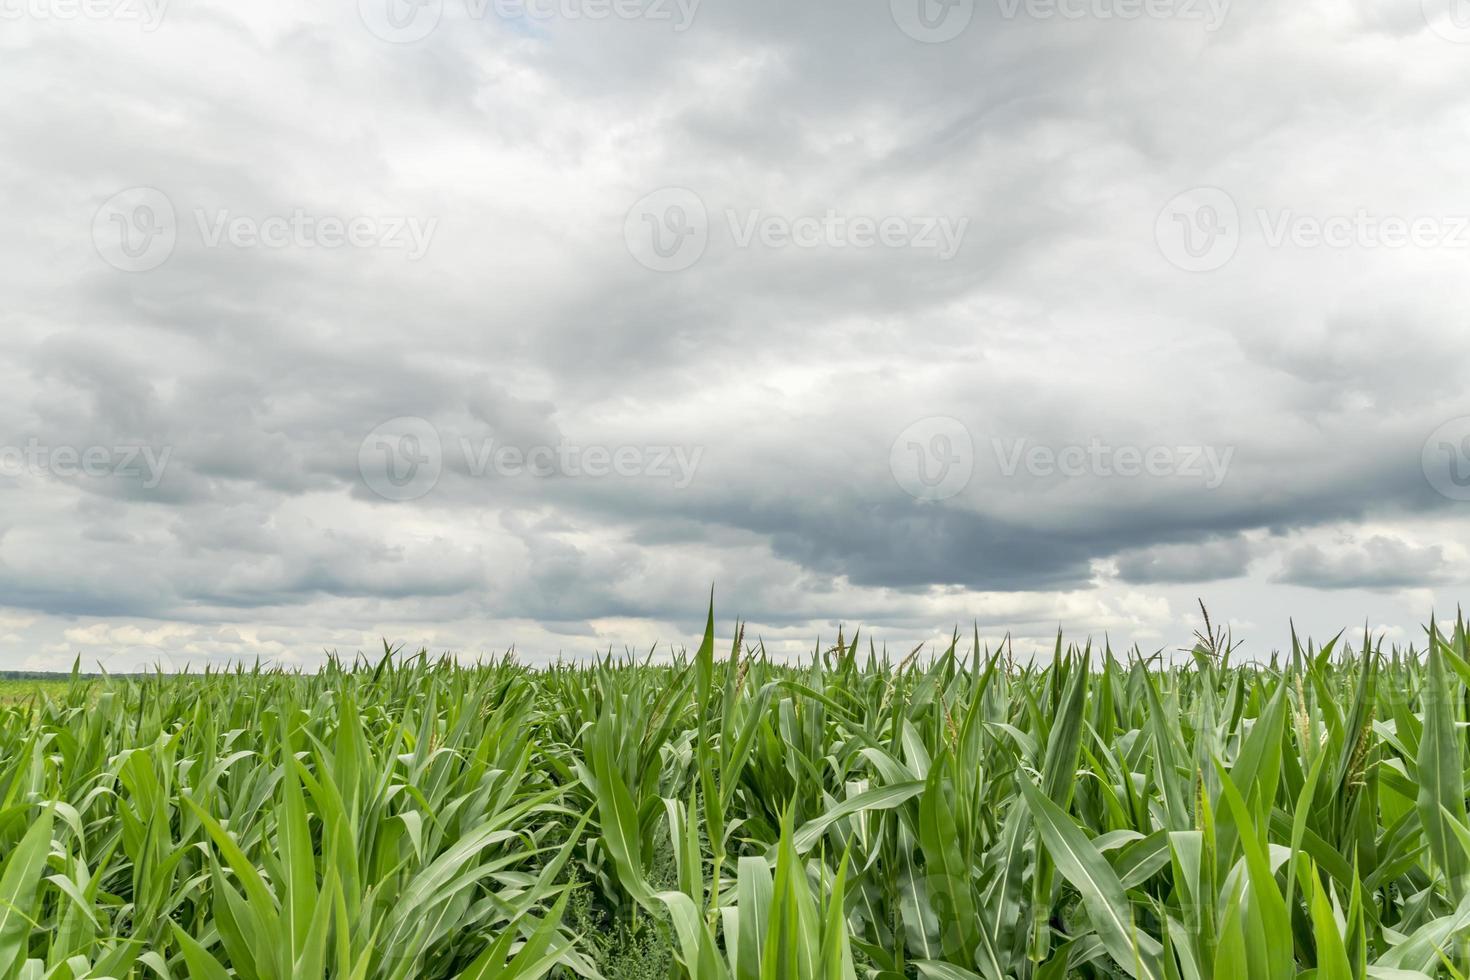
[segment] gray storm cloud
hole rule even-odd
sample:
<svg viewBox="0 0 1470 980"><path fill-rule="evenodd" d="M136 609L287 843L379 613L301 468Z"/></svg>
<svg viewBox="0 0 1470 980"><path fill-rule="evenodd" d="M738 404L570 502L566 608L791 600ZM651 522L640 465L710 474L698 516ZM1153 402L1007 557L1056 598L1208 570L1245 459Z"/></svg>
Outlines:
<svg viewBox="0 0 1470 980"><path fill-rule="evenodd" d="M390 16L394 0L333 6L26 3L3 8L0 123L5 388L0 391L0 666L68 662L78 648L155 647L203 659L310 657L384 634L472 652L515 645L529 657L683 639L713 582L725 617L744 616L783 650L798 653L839 621L862 622L897 645L971 622L1043 638L1055 627L1131 634L1161 645L1190 635L1194 595L1220 593L1275 637L1287 618L1367 617L1404 632L1457 594L1470 520L1465 249L1448 233L1462 215L1464 46L1433 4L994 2L584 4L426 4L431 20Z"/></svg>

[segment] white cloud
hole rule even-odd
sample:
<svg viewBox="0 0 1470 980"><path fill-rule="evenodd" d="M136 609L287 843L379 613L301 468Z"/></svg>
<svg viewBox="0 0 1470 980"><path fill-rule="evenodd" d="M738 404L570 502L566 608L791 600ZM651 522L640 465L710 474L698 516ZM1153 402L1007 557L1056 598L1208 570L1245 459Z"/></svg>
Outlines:
<svg viewBox="0 0 1470 980"><path fill-rule="evenodd" d="M1425 439L1470 410L1457 385L1470 357L1460 316L1470 295L1457 242L1370 248L1361 231L1427 220L1448 231L1463 214L1466 50L1431 30L1414 5L1235 2L1216 31L1185 19L1008 17L986 2L955 40L929 45L904 34L886 6L699 3L686 31L651 20L476 17L454 1L422 41L388 44L370 32L354 5L237 7L210 2L167 5L157 26L24 15L0 36L0 150L5 304L0 448L43 445L46 463L0 474L0 666L98 657L315 663L325 649L372 650L380 636L473 655L515 647L531 659L690 639L713 581L724 617L743 616L782 653L799 654L846 621L894 643L943 642L954 625L1045 647L1055 626L1160 648L1189 641L1196 596L1281 645L1288 617L1326 632L1367 618L1402 637L1463 589L1468 522L1451 457ZM579 451L699 451L689 486L658 476L510 476L477 470L472 449L572 446ZM358 473L365 435L400 416L432 423L443 469L431 489L390 505ZM631 215L634 203L666 186L691 190L708 214L707 245L684 272L653 272L633 257L624 230L676 235L688 214ZM890 466L940 464L969 452L962 488L939 503L915 500ZM1172 231L1231 235L1228 262L1204 273L1181 270ZM950 259L905 237L863 245L861 226L965 228ZM1181 191L1218 187L1236 213L1232 228L1208 227L1208 214L1160 215ZM935 416L959 420L970 444L893 445L900 433ZM221 212L253 229L283 228L285 247L211 241ZM751 216L786 229L823 228L814 245L739 236ZM1276 228L1332 228L1348 219L1348 246L1274 239ZM120 191L156 188L155 212L97 213ZM393 221L433 231L421 256L383 244ZM165 251L152 271L130 272L122 238ZM103 475L74 475L64 461L91 448L108 453ZM157 486L124 458L168 451ZM1186 461L1214 452L1220 480L1196 480ZM1053 465L1009 464L1001 446L1040 451ZM383 232L333 247L331 224Z"/></svg>

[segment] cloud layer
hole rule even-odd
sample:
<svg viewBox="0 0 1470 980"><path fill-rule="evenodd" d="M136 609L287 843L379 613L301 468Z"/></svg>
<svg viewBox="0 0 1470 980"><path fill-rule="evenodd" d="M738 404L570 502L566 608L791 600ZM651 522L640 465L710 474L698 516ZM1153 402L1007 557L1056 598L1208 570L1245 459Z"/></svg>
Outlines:
<svg viewBox="0 0 1470 980"><path fill-rule="evenodd" d="M845 621L899 647L968 627L1040 643L1058 626L1158 648L1188 639L1197 595L1271 646L1285 642L1287 617L1323 634L1366 619L1402 642L1461 597L1470 513L1470 332L1470 210L1463 198L1469 36L1439 3L1158 0L901 0L863 6L714 0L381 0L311 5L17 0L0 29L0 198L14 233L0 238L6 288L0 352L0 667L217 663L246 658L310 665L327 649L371 649L381 637L474 655L514 648L528 660L688 641L714 582L725 632L738 614L777 651L798 655Z"/></svg>

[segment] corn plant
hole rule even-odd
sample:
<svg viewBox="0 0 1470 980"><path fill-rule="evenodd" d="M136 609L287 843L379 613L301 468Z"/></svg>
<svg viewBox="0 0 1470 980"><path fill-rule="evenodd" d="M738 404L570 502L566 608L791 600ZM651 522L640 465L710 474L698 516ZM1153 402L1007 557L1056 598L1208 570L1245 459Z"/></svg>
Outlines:
<svg viewBox="0 0 1470 980"><path fill-rule="evenodd" d="M779 662L738 632L726 655L717 656L712 609L701 645L661 663L605 658L533 668L505 659L470 666L395 650L306 673L256 667L200 674L73 678L0 705L0 978L241 978L253 980L667 976L676 980L1059 980L1063 978L1400 980L1470 975L1470 819L1466 806L1470 647L1464 622L1429 626L1419 647L1386 649L1372 637L1300 643L1262 663L1208 627L1182 659L1063 641L1026 663L973 637L899 659L843 635L799 663Z"/></svg>

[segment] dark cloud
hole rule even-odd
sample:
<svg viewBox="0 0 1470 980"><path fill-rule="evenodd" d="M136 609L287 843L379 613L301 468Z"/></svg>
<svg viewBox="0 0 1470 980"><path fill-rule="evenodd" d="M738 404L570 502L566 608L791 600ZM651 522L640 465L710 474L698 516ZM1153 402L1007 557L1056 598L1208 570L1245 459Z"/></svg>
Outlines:
<svg viewBox="0 0 1470 980"><path fill-rule="evenodd" d="M1249 571L1251 563L1261 550L1245 537L1235 538L1205 539L1188 543L1125 551L1117 556L1117 570L1120 580L1136 584L1211 582L1243 576Z"/></svg>
<svg viewBox="0 0 1470 980"><path fill-rule="evenodd" d="M180 647L211 657L360 642L373 628L415 630L427 642L504 646L482 629L555 645L696 630L706 587L780 643L854 615L904 641L948 622L1169 633L1186 585L1207 584L1264 607L1276 590L1265 557L1286 548L1275 581L1337 591L1455 587L1467 513L1423 472L1423 440L1469 410L1454 380L1465 372L1463 249L1305 249L1266 243L1257 213L1455 215L1464 145L1454 114L1467 72L1462 50L1388 7L1345 12L1330 24L1257 0L1236 2L1218 31L1180 20L1035 19L980 1L968 30L948 44L923 44L899 30L889 5L700 2L687 32L660 23L473 19L451 0L442 27L418 44L382 44L348 5L272 9L173 4L157 32L117 23L11 22L0 42L0 155L6 216L0 445L169 453L156 484L135 473L0 472L0 591L29 642ZM738 227L756 217L793 222L827 216L968 222L950 259L915 248L741 244ZM223 217L258 223L294 215L434 222L425 250L211 244L209 227ZM1154 236L1161 209L1181 190L1222 187L1241 213L1238 254L1215 272L1173 267ZM633 203L670 185L697 192L710 220L704 256L681 273L645 269L622 236ZM90 231L99 206L130 187L157 188L175 212L177 239L166 262L146 273L112 268ZM480 472L493 449L562 446L696 453L685 486L668 475L587 477L561 464L544 477ZM972 476L944 501L916 501L889 463L899 433L934 416L959 419L970 437ZM428 420L443 452L436 486L404 502L388 502L358 470L365 437L404 416ZM1218 474L1119 474L1110 462L1058 473L1055 458L1096 444L1113 451L1217 452ZM1445 535L1443 546L1406 545L1425 525Z"/></svg>
<svg viewBox="0 0 1470 980"><path fill-rule="evenodd" d="M1327 590L1355 589L1388 590L1442 585L1454 581L1453 568L1441 545L1416 545L1394 538L1377 535L1365 539L1327 548L1312 543L1296 547L1286 554L1275 581Z"/></svg>

